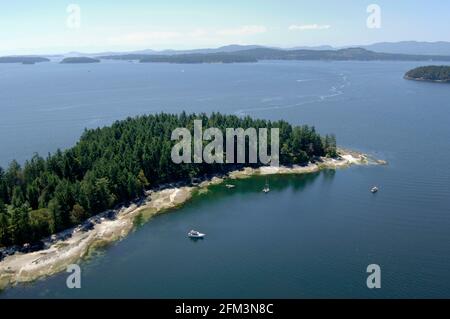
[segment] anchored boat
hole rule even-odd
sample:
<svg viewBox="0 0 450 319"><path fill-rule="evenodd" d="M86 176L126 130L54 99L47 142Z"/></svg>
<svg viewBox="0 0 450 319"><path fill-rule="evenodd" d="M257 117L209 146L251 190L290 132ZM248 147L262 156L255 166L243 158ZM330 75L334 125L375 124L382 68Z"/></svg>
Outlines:
<svg viewBox="0 0 450 319"><path fill-rule="evenodd" d="M262 191L265 193L271 192L270 191L269 183L268 183L266 179L266 183L265 186Z"/></svg>
<svg viewBox="0 0 450 319"><path fill-rule="evenodd" d="M203 238L207 235L194 230L191 230L190 232L189 230L188 237L193 238Z"/></svg>

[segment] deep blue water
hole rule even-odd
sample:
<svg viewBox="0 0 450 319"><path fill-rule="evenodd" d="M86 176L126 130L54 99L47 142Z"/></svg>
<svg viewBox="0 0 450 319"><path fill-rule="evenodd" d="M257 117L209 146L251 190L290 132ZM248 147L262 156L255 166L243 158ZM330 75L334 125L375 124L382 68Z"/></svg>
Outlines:
<svg viewBox="0 0 450 319"><path fill-rule="evenodd" d="M270 181L273 191L266 196L260 192L265 181L258 178L240 181L237 188L231 191L222 186L215 187L206 195L196 197L179 210L157 217L120 242L114 244L90 260L82 263L82 290L68 290L65 285L66 273L5 291L0 297L378 297L450 297L450 164L450 85L408 81L402 78L405 71L425 63L405 62L264 62L253 64L209 65L136 64L124 62L110 62L93 65L63 65L52 63L32 65L0 65L0 164L4 166L15 157L22 163L36 151L42 154L73 145L85 127L103 126L128 116L158 112L210 112L214 111L272 119L284 119L294 124L312 124L322 133L336 133L340 145L367 152L389 162L388 166L359 167L304 176L273 176ZM366 266L373 263L380 264L382 272L382 289L374 291L366 287ZM194 243L185 237L190 228L197 228L209 234L205 240ZM382 190L374 196L367 191L375 183Z"/></svg>

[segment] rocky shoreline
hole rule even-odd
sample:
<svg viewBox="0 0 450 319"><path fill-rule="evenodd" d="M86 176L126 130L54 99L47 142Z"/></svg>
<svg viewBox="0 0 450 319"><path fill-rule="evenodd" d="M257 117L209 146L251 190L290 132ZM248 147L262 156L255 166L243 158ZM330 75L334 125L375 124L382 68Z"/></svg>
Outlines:
<svg viewBox="0 0 450 319"><path fill-rule="evenodd" d="M447 84L450 83L450 80L434 80L423 78L417 78L408 76L404 76L404 79L414 81L424 82L439 83Z"/></svg>
<svg viewBox="0 0 450 319"><path fill-rule="evenodd" d="M18 252L5 257L0 263L0 290L18 283L30 282L65 270L68 265L75 263L86 257L94 249L112 243L125 237L131 232L136 224L144 222L156 215L178 207L190 199L195 191L205 190L211 185L221 184L227 179L235 179L248 178L255 175L295 174L313 173L325 169L334 169L343 168L353 165L387 164L386 162L373 159L364 154L347 150L340 149L338 159L321 158L317 161L306 166L246 168L242 170L231 172L225 176L216 176L212 178L195 184L187 186L180 183L167 185L147 192L145 197L130 204L103 213L95 216L76 228L70 229L43 240L43 248L37 251L24 253Z"/></svg>

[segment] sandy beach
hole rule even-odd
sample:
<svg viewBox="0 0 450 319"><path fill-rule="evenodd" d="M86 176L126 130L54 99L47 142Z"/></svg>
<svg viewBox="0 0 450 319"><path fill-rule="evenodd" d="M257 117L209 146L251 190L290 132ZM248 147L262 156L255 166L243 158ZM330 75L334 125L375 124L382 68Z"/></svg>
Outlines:
<svg viewBox="0 0 450 319"><path fill-rule="evenodd" d="M234 171L223 177L214 177L195 186L167 187L146 192L146 197L137 203L122 207L116 210L115 218L111 220L101 217L91 230L85 231L74 229L68 239L56 241L48 249L30 253L19 253L6 257L0 264L0 290L18 283L29 282L66 270L67 266L78 262L87 256L91 250L108 244L126 237L134 228L137 220L144 223L156 215L178 207L190 199L195 191L206 191L209 186L220 184L227 180L246 178L256 175L295 174L300 174L316 172L325 169L336 169L343 168L353 165L383 165L387 162L372 159L365 154L339 149L339 158L335 159L322 158L321 160L306 166L248 168L238 171Z"/></svg>

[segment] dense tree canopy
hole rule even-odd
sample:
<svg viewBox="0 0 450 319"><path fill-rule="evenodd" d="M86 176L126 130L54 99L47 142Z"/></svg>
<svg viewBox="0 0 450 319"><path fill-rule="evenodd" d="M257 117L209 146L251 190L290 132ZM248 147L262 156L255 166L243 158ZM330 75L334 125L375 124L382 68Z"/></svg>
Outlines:
<svg viewBox="0 0 450 319"><path fill-rule="evenodd" d="M188 181L194 177L201 177L216 173L223 173L244 165L220 164L174 164L171 159L171 150L176 141L171 140L172 131L176 128L183 127L193 130L193 120L202 119L204 128L212 127L220 128L224 133L226 128L280 128L280 163L285 165L298 164L305 164L317 156L336 156L336 140L334 136L321 137L313 127L304 126L294 127L284 121L273 122L213 113L209 118L206 114L188 115L184 112L178 115L164 114L142 116L115 122L112 126L85 131L77 144L73 147L64 151L59 150L45 159L36 154L21 167L16 161L12 162L6 170L0 169L0 246L33 242L37 241L44 237L82 222L93 215L111 208L120 203L143 196L144 189L169 182Z"/></svg>
<svg viewBox="0 0 450 319"><path fill-rule="evenodd" d="M424 67L419 67L409 71L406 73L405 77L411 79L434 81L450 82L450 66L426 66Z"/></svg>

